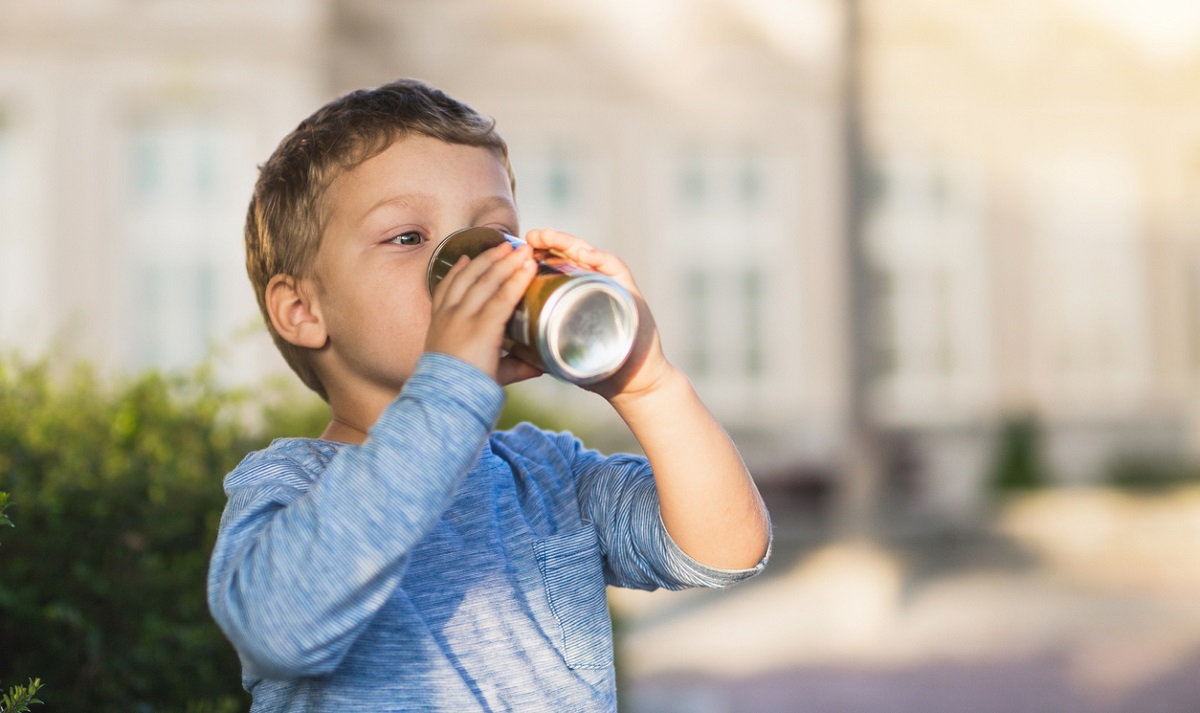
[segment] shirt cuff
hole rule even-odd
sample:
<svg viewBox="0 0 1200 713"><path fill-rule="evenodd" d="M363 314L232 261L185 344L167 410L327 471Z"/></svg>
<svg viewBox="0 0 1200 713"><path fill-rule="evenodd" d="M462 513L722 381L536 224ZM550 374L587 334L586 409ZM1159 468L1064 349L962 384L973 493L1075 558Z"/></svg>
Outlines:
<svg viewBox="0 0 1200 713"><path fill-rule="evenodd" d="M662 523L660 513L660 526L668 553L676 570L676 575L693 586L712 588L724 588L755 576L763 570L771 556L773 545L773 530L768 516L768 544L766 552L758 564L753 567L745 569L724 569L709 566L697 561L681 549L671 536L664 523Z"/></svg>
<svg viewBox="0 0 1200 713"><path fill-rule="evenodd" d="M452 402L476 418L486 431L490 431L498 418L505 402L505 392L493 379L476 367L456 357L441 353L425 352L420 357L412 375L408 380L401 395L401 400L409 398L432 404Z"/></svg>

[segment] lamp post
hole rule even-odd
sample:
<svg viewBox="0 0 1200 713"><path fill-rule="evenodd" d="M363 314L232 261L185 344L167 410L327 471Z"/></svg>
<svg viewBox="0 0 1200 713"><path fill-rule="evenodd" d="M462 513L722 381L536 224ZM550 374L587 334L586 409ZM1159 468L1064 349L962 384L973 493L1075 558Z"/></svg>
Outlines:
<svg viewBox="0 0 1200 713"><path fill-rule="evenodd" d="M842 90L845 193L844 235L846 275L847 354L849 366L845 444L836 525L843 537L872 538L877 531L882 480L881 448L870 404L870 393L875 345L871 275L865 247L865 228L869 197L869 167L863 131L863 68L862 5L860 0L844 0L844 15L842 53Z"/></svg>

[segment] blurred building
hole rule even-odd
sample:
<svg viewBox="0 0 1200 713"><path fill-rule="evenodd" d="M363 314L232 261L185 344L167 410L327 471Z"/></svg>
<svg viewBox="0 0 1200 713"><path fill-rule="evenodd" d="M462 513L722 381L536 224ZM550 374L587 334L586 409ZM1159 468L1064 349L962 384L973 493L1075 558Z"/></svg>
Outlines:
<svg viewBox="0 0 1200 713"><path fill-rule="evenodd" d="M840 70L840 9L834 0L763 1L708 0L684 3L450 0L404 2L402 13L391 0L339 0L332 4L332 90L379 84L398 75L422 77L494 116L511 147L523 227L554 226L577 234L624 257L651 301L670 356L685 365L699 389L767 477L806 462L825 467L835 458L844 415L842 232L844 186ZM606 406L576 389L544 380L529 390L575 409L597 431L623 432Z"/></svg>
<svg viewBox="0 0 1200 713"><path fill-rule="evenodd" d="M285 369L262 332L240 261L241 220L257 165L298 121L336 93L405 75L426 79L496 118L512 149L523 228L545 225L569 230L626 258L653 306L670 357L683 365L763 479L835 478L847 435L849 363L844 53L855 50L861 60L867 203L862 240L869 258L874 370L868 399L888 446L885 479L902 480L925 509L960 516L978 505L998 423L1011 414L1035 411L1044 421L1052 468L1065 480L1092 478L1118 453L1200 452L1196 390L1200 351L1196 198L1200 192L1199 64L1194 41L1131 34L1132 22L1084 0L862 1L860 44L846 48L842 0L736 0L561 2L541 0L0 0L0 343L33 351L64 351L123 368L182 367L222 348L222 373L242 382ZM546 380L520 388L572 410L603 441L621 445L615 420L596 398Z"/></svg>
<svg viewBox="0 0 1200 713"><path fill-rule="evenodd" d="M840 226L842 193L837 8L832 2L576 3L476 0L380 0L238 1L49 0L38 4L0 2L0 314L4 345L85 355L110 366L178 368L204 358L215 345L238 356L222 360L223 370L238 380L285 368L264 339L233 336L259 322L241 265L240 226L255 167L294 124L336 93L402 76L423 77L496 118L513 151L524 227L555 225L625 256L653 303L672 357L684 363L730 428L743 434L759 462L775 471L799 460L830 461L841 418ZM605 410L574 389L546 383L533 390L574 410L603 438Z"/></svg>
<svg viewBox="0 0 1200 713"><path fill-rule="evenodd" d="M325 9L322 2L283 0L192 2L146 2L127 0L50 0L34 3L0 0L0 340L5 348L86 356L107 367L184 367L205 358L216 341L226 342L258 312L241 266L240 228L256 165L325 91L321 76ZM257 347L242 355L238 368L262 371L278 367L274 356Z"/></svg>
<svg viewBox="0 0 1200 713"><path fill-rule="evenodd" d="M935 497L969 503L988 469L996 423L1015 414L1036 413L1043 425L1049 469L1064 482L1096 479L1117 459L1139 456L1166 458L1197 453L1196 390L1200 340L1197 239L1200 174L1200 14L1184 2L987 1L927 0L900 4L870 0L863 9L864 123L872 170L865 240L874 265L879 327L875 412L883 423L916 433Z"/></svg>

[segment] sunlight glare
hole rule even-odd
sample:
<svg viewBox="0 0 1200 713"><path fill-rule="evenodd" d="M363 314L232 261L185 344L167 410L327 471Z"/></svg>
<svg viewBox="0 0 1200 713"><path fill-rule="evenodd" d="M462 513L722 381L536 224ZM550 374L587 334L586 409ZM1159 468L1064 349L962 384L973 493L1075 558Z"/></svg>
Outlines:
<svg viewBox="0 0 1200 713"><path fill-rule="evenodd" d="M1195 0L1068 0L1069 4L1082 15L1096 19L1131 39L1148 52L1166 58L1174 58L1194 53L1200 45L1200 3Z"/></svg>

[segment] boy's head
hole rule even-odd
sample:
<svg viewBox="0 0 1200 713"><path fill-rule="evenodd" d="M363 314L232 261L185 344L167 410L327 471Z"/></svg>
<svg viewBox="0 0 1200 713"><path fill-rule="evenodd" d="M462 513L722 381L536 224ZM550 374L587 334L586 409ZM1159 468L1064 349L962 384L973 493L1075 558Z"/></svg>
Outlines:
<svg viewBox="0 0 1200 713"><path fill-rule="evenodd" d="M325 399L329 397L314 368L311 349L284 340L272 324L265 295L270 281L279 274L298 279L309 278L331 210L326 191L336 178L382 152L397 141L416 133L452 144L482 147L494 153L508 172L515 189L506 143L494 129L494 122L438 90L416 80L401 80L373 89L358 90L334 100L303 121L277 148L261 168L248 211L245 233L247 271L272 338L286 360L302 381Z"/></svg>

